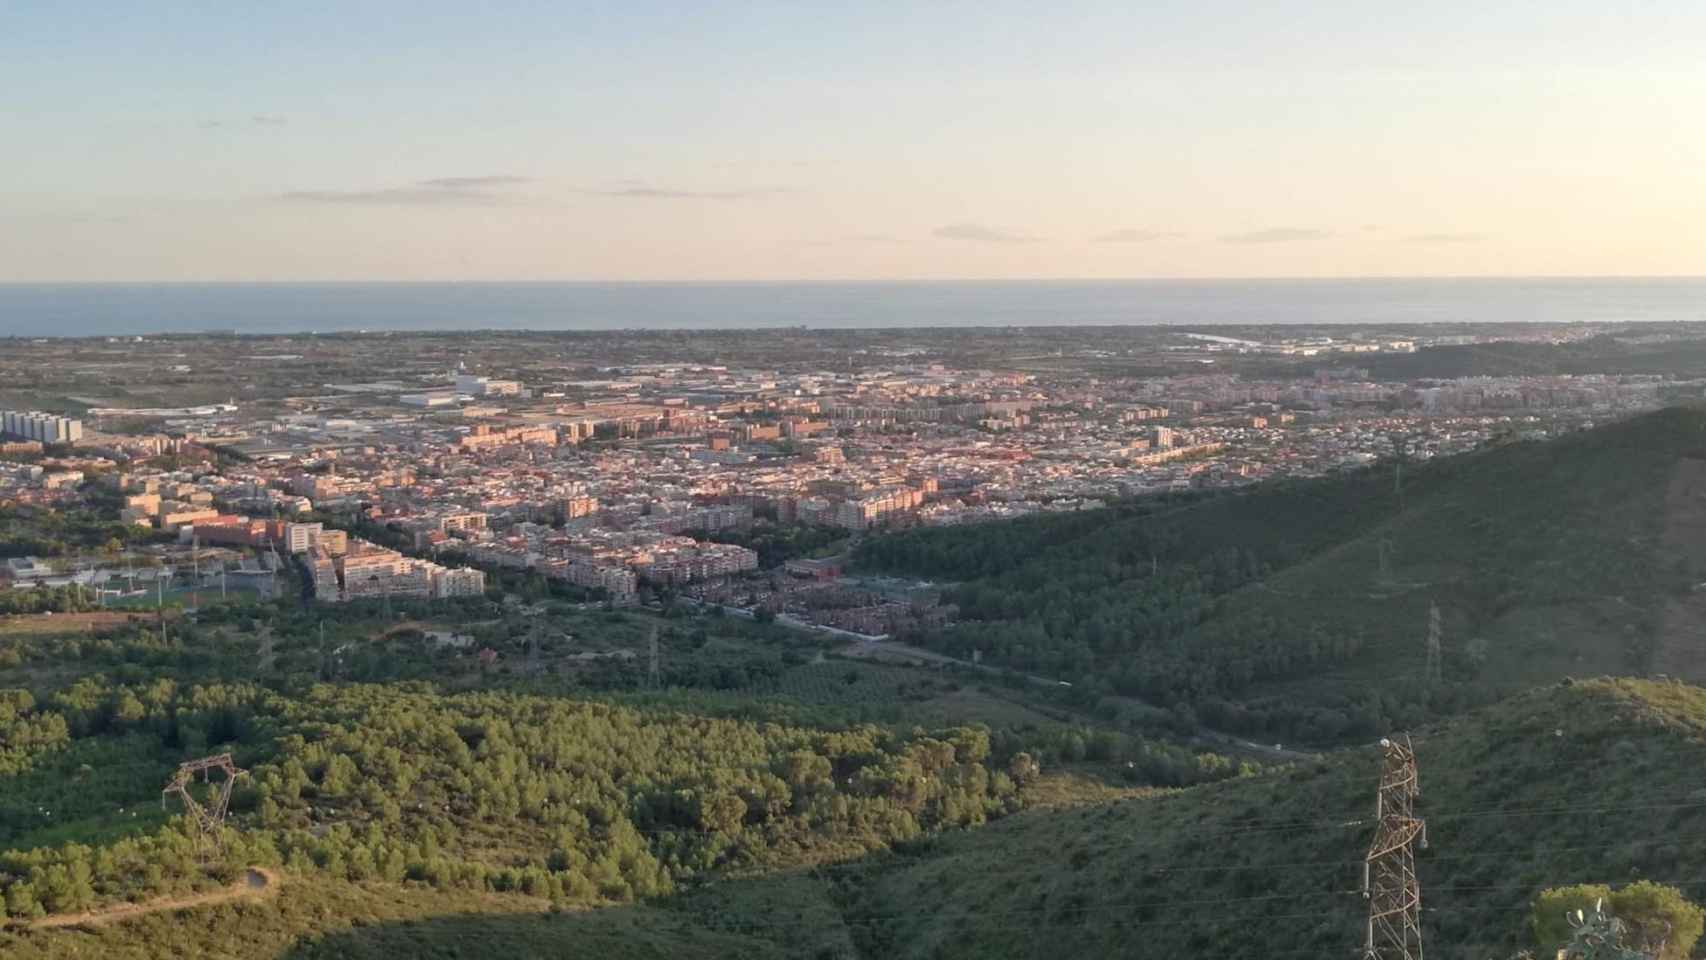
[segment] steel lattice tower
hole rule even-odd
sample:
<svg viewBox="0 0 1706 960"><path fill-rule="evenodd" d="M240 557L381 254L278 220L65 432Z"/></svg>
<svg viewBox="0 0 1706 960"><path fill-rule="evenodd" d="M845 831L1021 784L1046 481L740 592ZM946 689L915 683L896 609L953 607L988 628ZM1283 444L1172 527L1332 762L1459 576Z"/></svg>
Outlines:
<svg viewBox="0 0 1706 960"><path fill-rule="evenodd" d="M1420 887L1415 867L1415 845L1427 848L1425 821L1414 817L1414 803L1420 792L1416 759L1408 735L1402 743L1388 738L1380 741L1385 758L1377 795L1376 830L1364 863L1364 896L1370 901L1364 960L1423 960L1421 917Z"/></svg>
<svg viewBox="0 0 1706 960"><path fill-rule="evenodd" d="M162 791L162 808L168 794L177 793L194 824L198 850L202 850L210 842L216 850L220 845L219 829L224 822L235 780L248 772L236 767L229 753L182 762L173 778ZM212 770L221 771L224 775L217 788L217 792L206 806L197 801L189 788L198 772L206 782Z"/></svg>
<svg viewBox="0 0 1706 960"><path fill-rule="evenodd" d="M1441 614L1437 603L1430 603L1429 616L1429 625L1426 650L1427 654L1426 669L1427 679L1430 684L1438 685L1443 682L1442 643L1443 630Z"/></svg>

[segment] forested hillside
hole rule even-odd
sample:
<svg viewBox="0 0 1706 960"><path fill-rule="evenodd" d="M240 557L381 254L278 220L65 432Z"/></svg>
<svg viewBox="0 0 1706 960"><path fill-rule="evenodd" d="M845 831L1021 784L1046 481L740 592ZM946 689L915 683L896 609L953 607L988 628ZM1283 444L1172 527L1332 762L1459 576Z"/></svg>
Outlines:
<svg viewBox="0 0 1706 960"><path fill-rule="evenodd" d="M1367 905L1360 892L1362 860L1373 829L1369 817L1381 763L1372 746L1300 766L1283 776L1238 781L1101 807L1013 817L987 828L916 845L890 865L848 873L849 918L866 956L933 958L1107 957L1128 955L1226 960L1351 956L1361 945ZM1501 958L1530 945L1529 904L1542 889L1573 883L1624 884L1650 878L1698 899L1706 889L1706 807L1697 770L1706 759L1706 694L1694 686L1633 681L1593 681L1536 691L1422 734L1415 740L1429 844L1418 857L1427 954L1457 960Z"/></svg>
<svg viewBox="0 0 1706 960"><path fill-rule="evenodd" d="M201 933L146 911L102 930L101 956L159 956L158 943L305 956L449 952L465 941L510 943L516 955L552 955L567 939L640 956L790 955L786 946L638 904L659 900L681 907L737 879L816 869L947 830L981 825L1028 807L1122 795L1143 784L1193 784L1253 773L1254 766L1093 725L1036 690L992 690L981 673L834 659L814 636L701 612L636 613L470 600L462 605L341 608L324 628L287 599L205 608L199 617L43 617L0 620L0 952L8 956L74 956L87 933L36 927L131 904L192 903L215 921ZM175 800L159 792L180 761L228 750L249 774L237 782L220 849L199 850ZM320 933L344 935L359 918L432 921L410 933L316 947ZM631 653L656 635L662 663L654 679ZM255 868L274 879L257 893L243 887ZM575 913L575 919L541 924L545 909ZM456 629L470 642L438 642Z"/></svg>
<svg viewBox="0 0 1706 960"><path fill-rule="evenodd" d="M1478 453L1400 468L1393 463L1316 480L1263 485L1243 494L1143 502L1096 512L871 538L860 547L861 563L948 581L947 597L960 605L966 622L920 640L935 649L1072 680L1086 698L1135 695L1225 728L1326 743L1422 721L1569 673L1646 673L1659 662L1693 669L1690 657L1665 642L1696 626L1688 597L1706 563L1695 514L1703 488L1696 468L1706 456L1706 414L1694 409L1671 409L1552 441L1512 443ZM1439 608L1440 669L1430 677L1426 650L1433 606Z"/></svg>
<svg viewBox="0 0 1706 960"><path fill-rule="evenodd" d="M1021 811L972 830L925 834L854 857L804 868L736 872L705 886L681 878L677 856L567 866L572 843L564 842L534 868L489 871L485 884L437 886L422 866L510 843L463 812L403 811L401 822L419 824L420 841L404 844L400 880L386 877L391 850L359 829L281 841L315 862L281 869L282 889L267 899L208 907L191 914L150 913L118 925L81 930L0 932L6 955L37 960L76 956L151 957L164 945L271 958L516 956L1025 958L1141 955L1260 960L1350 955L1362 941L1361 864L1373 827L1368 816L1380 767L1377 749L1360 747L1268 775L1084 806ZM1537 690L1416 735L1429 846L1418 859L1428 954L1458 960L1502 958L1531 945L1530 904L1544 890L1577 883L1622 886L1642 878L1675 887L1697 899L1706 893L1706 808L1695 771L1706 761L1706 691L1675 683L1595 680ZM596 875L603 864L604 906L588 911L572 900L552 900L551 879L566 872ZM322 807L347 817L360 801L325 795L280 804L285 821ZM669 878L670 893L623 905L631 877ZM720 755L775 755L760 731ZM545 827L531 824L522 798L522 827L512 846L530 849ZM440 817L474 827L467 838L423 827ZM490 713L478 696L453 708L459 718ZM695 830L681 850L709 850L707 833ZM340 694L319 697L308 713L349 702ZM234 838L251 858L266 855L262 843ZM336 849L344 870L332 872L317 859ZM253 833L288 838L305 832L286 826ZM677 729L663 736L685 744L697 735ZM797 829L790 817L778 817L782 837Z"/></svg>
<svg viewBox="0 0 1706 960"><path fill-rule="evenodd" d="M24 710L28 695L13 693L6 710L20 734L17 766L50 759L62 724L76 742L115 738L132 757L233 745L253 776L232 799L245 827L229 836L223 858L232 872L248 864L273 864L355 880L412 878L436 887L522 891L560 901L595 903L663 894L718 869L805 862L870 849L944 827L978 823L1019 809L1013 781L991 757L987 731L960 728L900 739L876 728L821 731L681 715L650 715L619 707L498 694L445 697L426 691L369 686L321 687L296 700L251 686L217 685L184 689L164 681L138 688L78 683L40 711ZM80 909L103 900L165 894L194 884L201 874L183 833L170 827L93 848L77 845L0 853L0 891L13 917ZM142 775L29 812L9 797L3 844L24 849L76 826L97 827L110 805L145 804L157 788L157 767L141 763ZM78 776L57 763L50 774ZM132 786L130 804L115 787ZM30 776L12 790L27 794Z"/></svg>

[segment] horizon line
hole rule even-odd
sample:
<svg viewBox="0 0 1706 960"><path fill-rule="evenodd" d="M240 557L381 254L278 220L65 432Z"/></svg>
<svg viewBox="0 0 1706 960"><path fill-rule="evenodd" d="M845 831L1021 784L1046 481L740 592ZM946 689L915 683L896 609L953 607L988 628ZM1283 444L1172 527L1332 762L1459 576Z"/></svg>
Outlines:
<svg viewBox="0 0 1706 960"><path fill-rule="evenodd" d="M828 286L871 285L1142 283L1271 283L1421 281L1637 281L1706 280L1706 273L1642 274L1400 274L1247 276L1035 277L806 278L796 279L735 278L731 279L327 279L234 279L0 280L0 287L236 286L529 286Z"/></svg>
<svg viewBox="0 0 1706 960"><path fill-rule="evenodd" d="M1334 328L1407 330L1420 327L1513 327L1706 325L1706 319L1696 320L1507 320L1485 321L1461 320L1329 320L1302 322L1248 322L1219 320L1180 322L1135 323L1118 321L1051 324L1023 323L992 323L891 325L801 323L741 326L486 327L396 327L380 326L330 329L246 330L238 328L162 329L140 332L68 334L0 333L0 341L103 340L215 337L223 339L268 339L306 337L362 337L486 335L521 336L544 335L576 336L644 333L699 334L868 331L881 333L904 331L957 332L987 330L1031 330L1052 332L1116 328L1185 331L1196 329L1301 329Z"/></svg>

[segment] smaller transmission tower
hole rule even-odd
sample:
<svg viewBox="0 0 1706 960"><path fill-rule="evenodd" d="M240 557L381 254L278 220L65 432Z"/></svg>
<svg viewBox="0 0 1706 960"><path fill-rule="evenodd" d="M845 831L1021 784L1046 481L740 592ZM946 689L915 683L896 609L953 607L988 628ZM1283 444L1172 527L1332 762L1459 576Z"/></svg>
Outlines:
<svg viewBox="0 0 1706 960"><path fill-rule="evenodd" d="M1415 846L1427 847L1425 821L1414 817L1414 802L1420 793L1416 759L1407 734L1402 744L1392 739L1382 739L1383 768L1377 794L1376 830L1364 862L1363 894L1370 903L1364 954L1365 960L1423 960L1420 887L1415 868Z"/></svg>
<svg viewBox="0 0 1706 960"><path fill-rule="evenodd" d="M235 766L230 753L182 762L173 777L162 791L162 809L169 794L175 793L180 797L186 813L194 824L198 851L205 853L208 846L217 849L220 844L219 831L225 820L234 783L240 777L247 776L247 772ZM190 788L197 773L201 774L203 782L210 782L210 772L218 770L224 775L218 783L215 794L206 805L196 799Z"/></svg>
<svg viewBox="0 0 1706 960"><path fill-rule="evenodd" d="M1429 621L1426 652L1426 678L1428 683L1436 685L1442 682L1443 676L1442 653L1442 618L1437 602L1430 602Z"/></svg>
<svg viewBox="0 0 1706 960"><path fill-rule="evenodd" d="M650 630L649 641L649 683L651 688L655 690L659 685L659 650L657 629L654 625Z"/></svg>

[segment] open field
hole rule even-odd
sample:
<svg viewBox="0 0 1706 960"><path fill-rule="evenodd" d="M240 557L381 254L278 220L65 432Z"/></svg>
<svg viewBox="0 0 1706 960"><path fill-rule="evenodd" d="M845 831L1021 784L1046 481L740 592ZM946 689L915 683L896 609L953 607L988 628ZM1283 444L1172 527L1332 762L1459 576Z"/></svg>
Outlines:
<svg viewBox="0 0 1706 960"><path fill-rule="evenodd" d="M52 613L0 616L0 636L22 636L96 632L122 626L139 619L152 622L154 616L122 611L93 611L77 613Z"/></svg>

